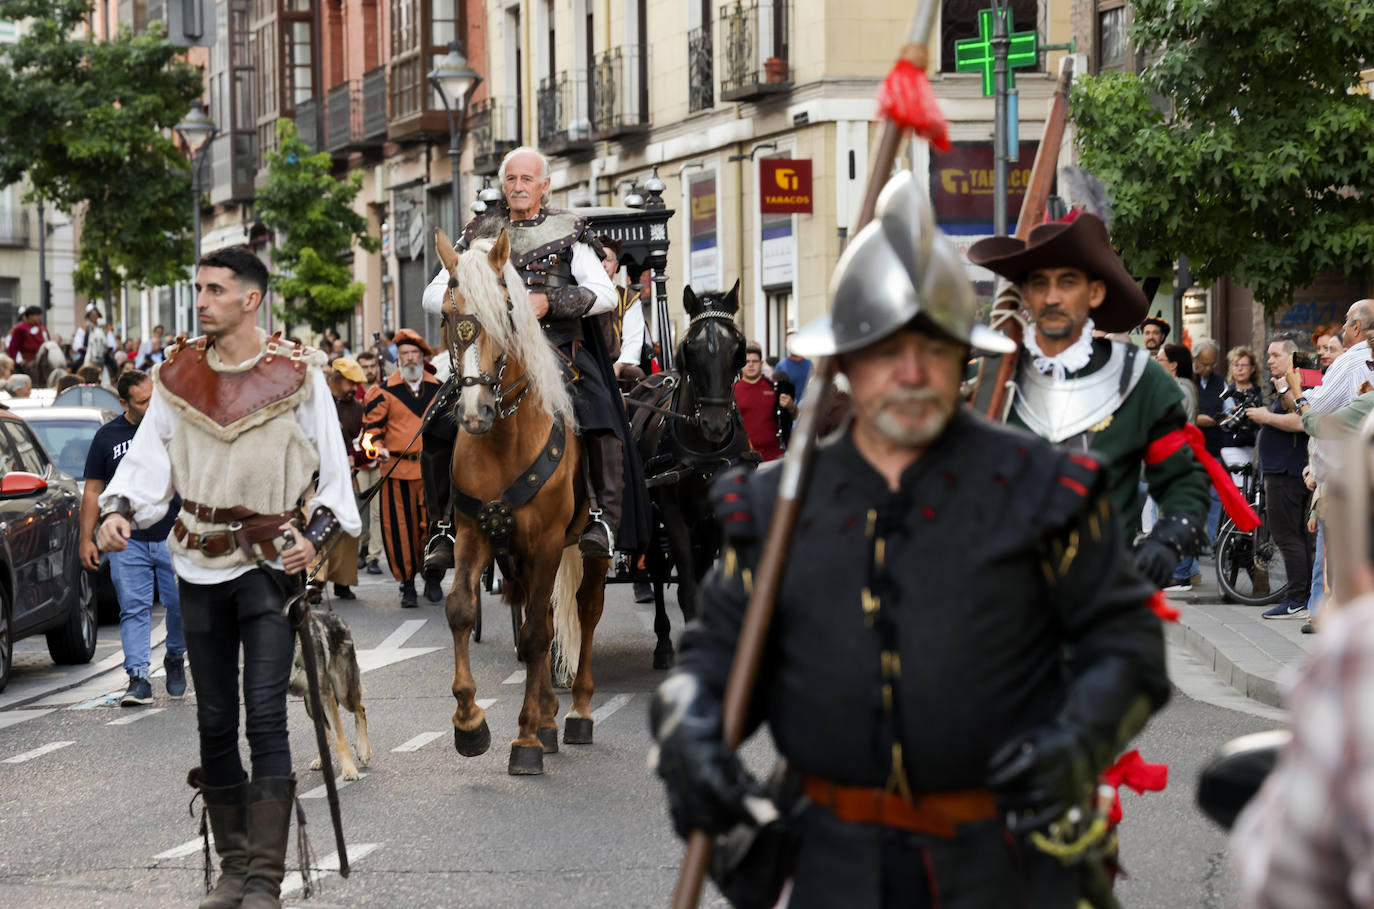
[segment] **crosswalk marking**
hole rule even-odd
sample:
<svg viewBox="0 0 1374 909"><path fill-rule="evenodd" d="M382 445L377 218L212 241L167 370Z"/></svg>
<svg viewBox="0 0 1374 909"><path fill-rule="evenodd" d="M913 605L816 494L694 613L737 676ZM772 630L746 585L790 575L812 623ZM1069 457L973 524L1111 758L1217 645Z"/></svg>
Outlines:
<svg viewBox="0 0 1374 909"><path fill-rule="evenodd" d="M23 763L76 743L72 741L59 741L46 744L37 748L0 761L0 763L15 764Z"/></svg>
<svg viewBox="0 0 1374 909"><path fill-rule="evenodd" d="M0 730L10 726L43 716L54 711L57 708L47 708L45 709L21 709L0 713Z"/></svg>
<svg viewBox="0 0 1374 909"><path fill-rule="evenodd" d="M426 623L426 619L405 620L400 627L375 648L379 650L392 650L401 648L407 640L420 630Z"/></svg>
<svg viewBox="0 0 1374 909"><path fill-rule="evenodd" d="M633 698L633 693L622 693L614 696L600 707L592 711L591 717L594 721L599 722L604 720L624 706Z"/></svg>
<svg viewBox="0 0 1374 909"><path fill-rule="evenodd" d="M202 851L204 842L200 836L184 843L158 854L153 857L154 861L176 859L185 857ZM213 833L211 833L210 840L213 846Z"/></svg>
<svg viewBox="0 0 1374 909"><path fill-rule="evenodd" d="M337 851L325 856L317 862L312 874L317 883L322 877L338 872L340 864ZM359 861L380 847L381 843L359 843L348 845L350 868ZM280 892L283 897L302 889L303 883L300 872L292 872L284 877Z"/></svg>
<svg viewBox="0 0 1374 909"><path fill-rule="evenodd" d="M396 748L391 749L392 752L397 753L414 752L442 736L444 732L426 732L416 736Z"/></svg>
<svg viewBox="0 0 1374 909"><path fill-rule="evenodd" d="M131 713L111 721L106 724L112 726L127 725L138 721L152 715L159 713L164 712L165 708L150 708Z"/></svg>
<svg viewBox="0 0 1374 909"><path fill-rule="evenodd" d="M504 680L502 684L521 684L525 682L526 676L526 670L522 667Z"/></svg>
<svg viewBox="0 0 1374 909"><path fill-rule="evenodd" d="M326 785L322 784L297 796L301 799L315 799L324 798L327 793ZM336 778L336 789L341 790L357 781L345 780L340 776ZM370 774L366 771L360 771L360 778L366 778Z"/></svg>

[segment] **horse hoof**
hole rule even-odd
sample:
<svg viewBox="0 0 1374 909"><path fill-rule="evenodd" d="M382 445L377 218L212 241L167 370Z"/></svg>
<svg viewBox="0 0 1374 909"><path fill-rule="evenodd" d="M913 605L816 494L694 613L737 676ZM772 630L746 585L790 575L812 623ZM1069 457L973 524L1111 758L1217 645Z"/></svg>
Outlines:
<svg viewBox="0 0 1374 909"><path fill-rule="evenodd" d="M543 748L539 746L517 745L512 745L507 772L511 775L543 775Z"/></svg>
<svg viewBox="0 0 1374 909"><path fill-rule="evenodd" d="M556 726L540 727L536 733L542 747L543 752L547 754L558 753L559 749L558 740L558 731Z"/></svg>
<svg viewBox="0 0 1374 909"><path fill-rule="evenodd" d="M673 668L675 664L675 655L672 650L661 652L655 651L653 658L653 669L658 670L668 670Z"/></svg>
<svg viewBox="0 0 1374 909"><path fill-rule="evenodd" d="M589 717L585 718L577 717L566 717L563 740L565 744L573 744L584 745L593 743L593 720Z"/></svg>
<svg viewBox="0 0 1374 909"><path fill-rule="evenodd" d="M485 753L489 748L491 741L491 734L485 718L477 728L466 732L454 726L454 739L455 749L462 755L466 757L474 757Z"/></svg>

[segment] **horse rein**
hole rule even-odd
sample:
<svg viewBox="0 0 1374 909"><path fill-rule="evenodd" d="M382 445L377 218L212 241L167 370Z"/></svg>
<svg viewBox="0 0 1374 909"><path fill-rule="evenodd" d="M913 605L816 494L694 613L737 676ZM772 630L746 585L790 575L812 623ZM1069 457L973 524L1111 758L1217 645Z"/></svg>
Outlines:
<svg viewBox="0 0 1374 909"><path fill-rule="evenodd" d="M474 344L484 330L480 320L470 315L459 315L456 299L456 281L451 280L448 289L450 307L443 315L448 332L448 350L453 375L459 388L486 387L495 395L498 419L513 417L530 388L528 373L508 386L502 387L509 357L504 351L498 357L494 376L479 368L476 375L462 375L462 353L469 346ZM514 332L513 304L508 292L505 300L511 328ZM510 407L502 407L501 402L519 391ZM504 278L498 278L498 282L505 288Z"/></svg>

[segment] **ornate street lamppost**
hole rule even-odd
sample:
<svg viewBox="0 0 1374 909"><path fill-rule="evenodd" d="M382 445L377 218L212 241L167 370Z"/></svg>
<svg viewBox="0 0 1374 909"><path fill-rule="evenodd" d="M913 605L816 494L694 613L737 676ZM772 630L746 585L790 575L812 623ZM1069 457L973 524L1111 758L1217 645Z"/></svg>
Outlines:
<svg viewBox="0 0 1374 909"><path fill-rule="evenodd" d="M455 235L463 226L463 222L459 188L460 168L460 152L465 113L470 98L482 81L482 77L470 66L463 52L461 42L453 41L448 44L449 53L438 62L435 69L428 74L428 80L438 93L448 114L450 127L450 154L452 173L452 193L453 231Z"/></svg>
<svg viewBox="0 0 1374 909"><path fill-rule="evenodd" d="M217 125L206 113L203 103L198 100L193 102L190 111L183 120L173 128L188 150L191 160L191 179L193 199L193 215L194 247L193 270L201 255L201 234L200 197L202 189L200 173L205 150L219 131Z"/></svg>

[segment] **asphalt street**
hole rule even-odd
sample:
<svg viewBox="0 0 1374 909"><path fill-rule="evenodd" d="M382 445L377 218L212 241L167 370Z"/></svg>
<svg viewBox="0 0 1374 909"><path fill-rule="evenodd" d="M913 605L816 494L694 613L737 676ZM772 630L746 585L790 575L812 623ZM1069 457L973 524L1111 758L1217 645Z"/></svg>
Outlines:
<svg viewBox="0 0 1374 909"><path fill-rule="evenodd" d="M489 596L485 608L485 639L472 649L479 696L487 705L494 745L483 757L461 758L452 748L451 641L440 605L401 611L394 582L387 577L364 579L358 601L333 603L351 626L359 648L374 757L362 780L343 785L340 793L352 874L324 874L315 895L303 904L299 877L288 876L284 904L318 907L514 907L550 903L565 907L660 907L668 904L682 850L666 819L660 786L646 766L648 700L662 674L652 670L652 606L635 606L628 585L611 586L595 652L595 745L567 746L547 758L543 777L510 777L505 768L523 690L506 608ZM197 762L193 692L180 702L167 699L160 676L154 678L155 704L144 708L120 708L112 702L124 686L117 626L102 626L96 662L86 667L54 667L41 639L19 642L12 685L0 697L0 904L8 908L194 906L203 890L199 814L191 815L185 772ZM1145 759L1170 763L1170 785L1164 793L1124 794L1123 861L1131 876L1117 886L1123 905L1134 907L1230 906L1224 835L1192 807L1196 773L1218 746L1231 737L1276 726L1279 713L1238 696L1181 651L1171 651L1172 672L1182 688L1136 742ZM314 756L313 734L299 701L291 705L291 738L316 865L338 867L320 774L306 769ZM772 748L764 736L746 747L747 763L761 769L771 766ZM725 905L711 894L702 905ZM294 839L287 866L295 868Z"/></svg>

